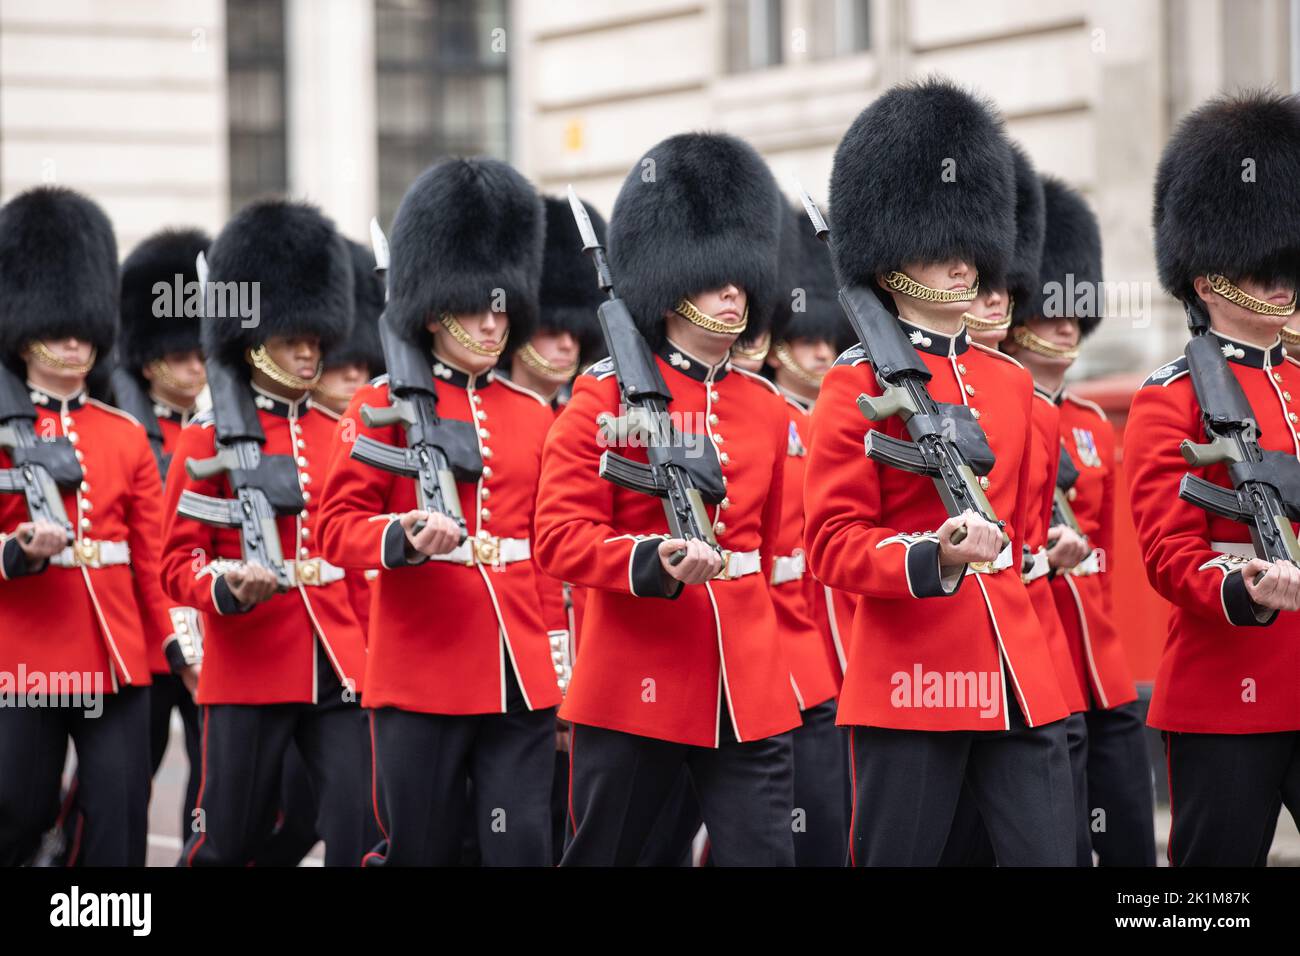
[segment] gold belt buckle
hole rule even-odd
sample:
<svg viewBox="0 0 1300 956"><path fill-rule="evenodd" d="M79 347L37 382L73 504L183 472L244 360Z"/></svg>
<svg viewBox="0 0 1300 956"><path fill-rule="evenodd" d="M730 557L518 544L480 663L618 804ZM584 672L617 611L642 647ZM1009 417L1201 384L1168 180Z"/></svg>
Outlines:
<svg viewBox="0 0 1300 956"><path fill-rule="evenodd" d="M300 560L295 564L296 576L299 583L310 586L317 585L320 581L320 566L319 557L310 559Z"/></svg>
<svg viewBox="0 0 1300 956"><path fill-rule="evenodd" d="M92 567L98 567L100 560L100 540L83 539L77 542L74 553L78 563Z"/></svg>
<svg viewBox="0 0 1300 956"><path fill-rule="evenodd" d="M980 562L972 562L969 566L977 573L988 574L993 572L993 562L989 561L984 561Z"/></svg>
<svg viewBox="0 0 1300 956"><path fill-rule="evenodd" d="M732 579L730 572L730 560L732 552L722 548L720 552L723 559L722 567L713 580L723 581Z"/></svg>
<svg viewBox="0 0 1300 956"><path fill-rule="evenodd" d="M499 539L495 537L473 537L473 548L474 560L478 563L496 566L499 562L500 552Z"/></svg>

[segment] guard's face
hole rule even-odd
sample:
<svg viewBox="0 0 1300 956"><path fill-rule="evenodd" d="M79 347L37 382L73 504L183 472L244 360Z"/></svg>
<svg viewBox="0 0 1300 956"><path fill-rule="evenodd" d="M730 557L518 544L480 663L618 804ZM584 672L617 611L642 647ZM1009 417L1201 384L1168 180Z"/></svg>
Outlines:
<svg viewBox="0 0 1300 956"><path fill-rule="evenodd" d="M328 368L322 374L317 386L323 391L339 396L341 400L350 401L355 392L370 379L370 369L363 363L351 362Z"/></svg>
<svg viewBox="0 0 1300 956"><path fill-rule="evenodd" d="M41 344L57 358L62 361L77 365L83 365L90 361L94 348L89 341L70 336L65 338L40 340Z"/></svg>
<svg viewBox="0 0 1300 956"><path fill-rule="evenodd" d="M505 344L509 329L509 313L487 309L481 312L456 314L455 318L476 345L497 354ZM500 355L483 355L459 343L435 315L427 322L426 327L434 337L435 347L441 355L458 367L476 374L487 371L496 365Z"/></svg>
<svg viewBox="0 0 1300 956"><path fill-rule="evenodd" d="M191 403L199 395L206 383L206 373L201 350L196 349L185 351L168 353L158 360L161 365L165 367L166 376L158 375L151 367L144 370L145 377L153 384L163 384L178 398L188 399Z"/></svg>
<svg viewBox="0 0 1300 956"><path fill-rule="evenodd" d="M832 343L822 340L806 339L801 338L790 340L786 345L793 361L810 374L822 376L829 372L837 356ZM769 362L774 357L769 356Z"/></svg>
<svg viewBox="0 0 1300 956"><path fill-rule="evenodd" d="M745 320L745 310L747 303L747 295L744 290L733 284L728 284L718 289L700 292L690 297L695 306L706 314L723 323L739 328Z"/></svg>
<svg viewBox="0 0 1300 956"><path fill-rule="evenodd" d="M1291 302L1295 295L1295 288L1284 281L1277 280L1263 281L1248 277L1235 280L1236 285L1245 292L1272 305L1284 306ZM1286 316L1273 316L1261 315L1241 306L1223 299L1222 303L1240 321L1267 331L1285 327L1293 327L1300 328L1300 317L1296 313Z"/></svg>
<svg viewBox="0 0 1300 956"><path fill-rule="evenodd" d="M763 354L758 357L751 357L741 354L738 348L733 348L730 359L731 364L746 371L757 373L761 371L766 358L770 353L770 333L765 333L762 339L749 346L746 350Z"/></svg>
<svg viewBox="0 0 1300 956"><path fill-rule="evenodd" d="M1077 319L1064 317L1048 318L1037 316L1026 321L1025 326L1032 332L1052 344L1065 349L1072 349L1078 346L1080 339L1079 325ZM1020 349L1016 356L1025 364L1045 367L1068 368L1075 360L1067 358L1044 356L1026 349Z"/></svg>
<svg viewBox="0 0 1300 956"><path fill-rule="evenodd" d="M576 338L569 332L550 329L542 329L535 333L530 342L533 348L548 362L558 367L568 368L578 363L580 349ZM567 381L568 376L563 376L559 381Z"/></svg>
<svg viewBox="0 0 1300 956"><path fill-rule="evenodd" d="M1006 319L1009 300L1005 290L982 287L976 299L967 305L965 312L977 318L1000 322ZM968 333L972 340L987 347L996 348L1007 336L1009 329L983 330L968 328Z"/></svg>
<svg viewBox="0 0 1300 956"><path fill-rule="evenodd" d="M978 283L978 272L973 263L957 258L945 261L924 263L918 262L904 264L901 271L915 282L930 289L957 292L967 291ZM970 307L972 301L935 302L918 300L895 292L896 301L907 301L915 310L927 315L957 318Z"/></svg>
<svg viewBox="0 0 1300 956"><path fill-rule="evenodd" d="M271 359L283 369L301 378L309 379L315 376L319 367L321 356L319 337L314 335L299 335L297 336L272 336L265 343L266 350Z"/></svg>

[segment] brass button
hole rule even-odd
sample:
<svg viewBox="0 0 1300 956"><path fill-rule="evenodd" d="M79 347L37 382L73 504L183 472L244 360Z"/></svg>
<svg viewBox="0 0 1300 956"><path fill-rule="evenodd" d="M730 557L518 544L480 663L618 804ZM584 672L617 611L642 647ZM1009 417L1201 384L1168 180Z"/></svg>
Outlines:
<svg viewBox="0 0 1300 956"><path fill-rule="evenodd" d="M1294 412L1290 412L1288 418L1293 422L1300 421L1300 417Z"/></svg>
<svg viewBox="0 0 1300 956"><path fill-rule="evenodd" d="M77 444L79 440L79 436L77 432L73 431L69 431L67 435L69 442L73 444Z"/></svg>
<svg viewBox="0 0 1300 956"><path fill-rule="evenodd" d="M309 555L309 548L305 547L301 547L299 553L302 558L307 558Z"/></svg>
<svg viewBox="0 0 1300 956"><path fill-rule="evenodd" d="M79 488L82 493L88 492L91 488L88 482L84 481L80 482Z"/></svg>
<svg viewBox="0 0 1300 956"><path fill-rule="evenodd" d="M305 527L301 529L300 534L301 538L305 540L309 538L310 534L310 529Z"/></svg>
<svg viewBox="0 0 1300 956"><path fill-rule="evenodd" d="M720 444L725 441L724 437L720 434L713 434L713 438L716 443Z"/></svg>
<svg viewBox="0 0 1300 956"><path fill-rule="evenodd" d="M722 482L724 486L725 488L728 484L728 480L727 476L723 475L722 478Z"/></svg>
<svg viewBox="0 0 1300 956"><path fill-rule="evenodd" d="M74 449L74 454L76 458L79 462L84 460L84 454L78 449Z"/></svg>
<svg viewBox="0 0 1300 956"><path fill-rule="evenodd" d="M80 521L80 527L83 529L88 529L91 527L91 523L90 519L83 517Z"/></svg>
<svg viewBox="0 0 1300 956"><path fill-rule="evenodd" d="M74 425L73 419L69 416L66 415L62 417L62 423L66 429L70 429Z"/></svg>
<svg viewBox="0 0 1300 956"><path fill-rule="evenodd" d="M300 475L300 481L302 485L306 485L310 484L311 480L311 475L305 472Z"/></svg>
<svg viewBox="0 0 1300 956"><path fill-rule="evenodd" d="M715 534L721 534L725 533L726 529L725 523L721 522L717 522L715 525Z"/></svg>
<svg viewBox="0 0 1300 956"><path fill-rule="evenodd" d="M309 502L311 498L310 492L305 490L302 493L302 495L304 502Z"/></svg>
<svg viewBox="0 0 1300 956"><path fill-rule="evenodd" d="M480 508L480 518L484 521L490 520L491 515L490 510L486 508Z"/></svg>
<svg viewBox="0 0 1300 956"><path fill-rule="evenodd" d="M305 442L301 439L295 439L295 446L300 449L305 448Z"/></svg>
<svg viewBox="0 0 1300 956"><path fill-rule="evenodd" d="M1291 401L1292 397L1289 391L1284 391L1283 396L1286 401Z"/></svg>
<svg viewBox="0 0 1300 956"><path fill-rule="evenodd" d="M486 459L491 457L492 453L491 449L486 446L482 448L482 457Z"/></svg>
<svg viewBox="0 0 1300 956"><path fill-rule="evenodd" d="M721 464L725 465L729 463L729 455L725 452L721 452L719 458Z"/></svg>
<svg viewBox="0 0 1300 956"><path fill-rule="evenodd" d="M981 414L979 410L973 407L971 410L972 419L979 420Z"/></svg>
<svg viewBox="0 0 1300 956"><path fill-rule="evenodd" d="M296 458L296 462L299 467L304 467L308 465L308 461L305 457L300 455Z"/></svg>
<svg viewBox="0 0 1300 956"><path fill-rule="evenodd" d="M480 490L480 496L485 499L490 496L490 488L485 487Z"/></svg>
<svg viewBox="0 0 1300 956"><path fill-rule="evenodd" d="M1067 498L1070 502L1076 500L1078 493L1077 489L1072 487L1067 492Z"/></svg>
<svg viewBox="0 0 1300 956"><path fill-rule="evenodd" d="M990 486L990 479L986 476L980 476L979 481L980 486L983 490L987 490Z"/></svg>
<svg viewBox="0 0 1300 956"><path fill-rule="evenodd" d="M482 474L484 478L492 478L492 470L490 466L485 465L482 470Z"/></svg>
<svg viewBox="0 0 1300 956"><path fill-rule="evenodd" d="M708 423L711 425L718 425L719 419L716 413L711 413L708 417Z"/></svg>
<svg viewBox="0 0 1300 956"><path fill-rule="evenodd" d="M966 366L962 363L958 363L957 369L960 374L966 374L967 370Z"/></svg>
<svg viewBox="0 0 1300 956"><path fill-rule="evenodd" d="M487 416L486 412L480 409L475 412L476 418L481 421L486 420Z"/></svg>
<svg viewBox="0 0 1300 956"><path fill-rule="evenodd" d="M81 511L88 512L92 510L92 503L88 500L83 498L78 501L78 506Z"/></svg>
<svg viewBox="0 0 1300 956"><path fill-rule="evenodd" d="M472 401L476 404L481 404L482 400L480 395L474 394L472 397Z"/></svg>
<svg viewBox="0 0 1300 956"><path fill-rule="evenodd" d="M722 510L727 510L731 504L729 498L725 497L721 500L719 505Z"/></svg>
<svg viewBox="0 0 1300 956"><path fill-rule="evenodd" d="M490 438L490 432L485 428L479 428L478 432L480 437L484 439Z"/></svg>
<svg viewBox="0 0 1300 956"><path fill-rule="evenodd" d="M711 401L716 402L720 400L719 393L715 390L710 390L710 397Z"/></svg>
<svg viewBox="0 0 1300 956"><path fill-rule="evenodd" d="M972 384L965 384L965 390L968 395L974 395L976 390Z"/></svg>
<svg viewBox="0 0 1300 956"><path fill-rule="evenodd" d="M305 508L299 512L299 517L306 520L309 516L308 512Z"/></svg>
<svg viewBox="0 0 1300 956"><path fill-rule="evenodd" d="M1279 384L1282 380L1282 376L1278 373L1274 372L1273 377Z"/></svg>

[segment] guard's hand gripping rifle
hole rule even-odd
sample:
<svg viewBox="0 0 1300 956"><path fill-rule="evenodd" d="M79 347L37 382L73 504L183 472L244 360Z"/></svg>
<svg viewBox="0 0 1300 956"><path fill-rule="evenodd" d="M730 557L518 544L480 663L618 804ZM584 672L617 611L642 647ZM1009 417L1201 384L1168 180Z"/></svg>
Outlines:
<svg viewBox="0 0 1300 956"><path fill-rule="evenodd" d="M171 458L170 454L163 451L163 437L159 421L148 395L136 377L123 367L116 367L111 374L114 404L134 418L144 427L162 478L165 482Z"/></svg>
<svg viewBox="0 0 1300 956"><path fill-rule="evenodd" d="M612 442L623 436L637 436L645 442L648 464L638 463L607 449L600 456L599 476L623 488L662 499L671 538L701 540L720 552L705 505L717 505L725 495L720 464L710 441L699 440L688 447L672 423L667 409L672 397L645 339L640 335L625 303L616 295L606 256L585 209L570 185L568 192L569 202L584 243L583 248L593 259L600 289L609 297L597 310L604 340L611 358L626 414L619 418L604 416L601 423L603 437ZM685 550L678 550L669 560L676 566L685 556Z"/></svg>
<svg viewBox="0 0 1300 956"><path fill-rule="evenodd" d="M197 481L225 473L235 495L234 499L221 499L187 490L182 492L177 510L182 516L214 526L239 529L243 562L272 570L281 591L293 586L285 565L276 517L295 515L305 507L294 462L289 456L263 454L262 447L266 441L246 379L227 363L211 357L205 362L216 435L216 454L208 459L188 459L185 464L188 475ZM198 253L197 265L205 302L208 270L204 253Z"/></svg>
<svg viewBox="0 0 1300 956"><path fill-rule="evenodd" d="M1232 489L1224 488L1187 473L1179 484L1179 497L1211 513L1248 525L1257 557L1270 561L1286 560L1300 565L1300 548L1290 522L1300 520L1300 461L1287 452L1263 450L1258 443L1259 428L1248 400L1228 364L1215 337L1209 334L1209 320L1201 302L1189 301L1184 304L1193 336L1184 350L1209 443L1200 444L1184 439L1179 448L1188 464L1199 467L1226 462Z"/></svg>
<svg viewBox="0 0 1300 956"><path fill-rule="evenodd" d="M417 506L422 511L443 513L457 522L462 543L468 534L456 487L457 481L476 482L482 474L483 463L478 449L476 426L468 422L438 417L437 398L429 356L394 330L386 312L379 320L379 333L388 375L389 406L362 405L359 413L365 425L373 428L400 424L405 428L406 447L401 448L381 443L367 436L358 435L350 451L350 456L371 466L416 480ZM389 262L388 243L376 220L371 221L371 234L377 272L385 276ZM414 535L423 529L425 522L418 522L411 531Z"/></svg>
<svg viewBox="0 0 1300 956"><path fill-rule="evenodd" d="M24 494L30 520L49 522L64 528L70 543L75 532L63 505L60 489L75 489L82 480L83 472L68 438L61 436L49 440L38 437L35 430L36 412L28 391L21 379L0 362L0 445L11 455L12 467L0 471L0 493Z"/></svg>
<svg viewBox="0 0 1300 956"><path fill-rule="evenodd" d="M1059 452L1059 464L1053 498L1051 524L1056 525L1063 525L1082 536L1082 532L1068 498L1068 493L1079 480L1079 472L1068 453L1062 447Z"/></svg>
<svg viewBox="0 0 1300 956"><path fill-rule="evenodd" d="M864 440L866 456L874 461L933 479L947 514L956 517L972 511L1003 529L1006 523L997 518L977 479L991 471L996 459L984 433L967 406L934 401L926 384L932 375L904 333L896 318L884 307L874 290L860 286L840 287L838 299L855 332L884 394L876 398L860 393L855 402L866 419L878 423L896 414L902 418L913 441L901 441L876 430L867 431ZM828 240L830 230L812 198L801 188L801 199L819 239ZM958 528L950 539L959 544L966 536L965 528ZM1010 542L1004 529L1003 544Z"/></svg>

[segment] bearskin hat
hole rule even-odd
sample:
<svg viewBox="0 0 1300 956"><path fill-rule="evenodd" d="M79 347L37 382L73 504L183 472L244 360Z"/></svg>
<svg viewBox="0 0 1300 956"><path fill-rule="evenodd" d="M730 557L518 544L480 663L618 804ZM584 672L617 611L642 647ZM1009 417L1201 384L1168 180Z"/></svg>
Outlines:
<svg viewBox="0 0 1300 956"><path fill-rule="evenodd" d="M878 276L913 262L935 263L958 258L974 263L981 283L1001 287L1013 255L1015 242L1015 182L1010 147L1000 118L991 102L938 77L892 87L858 115L836 149L830 184L830 203L837 213L837 228L830 234L838 271L847 284L868 285Z"/></svg>
<svg viewBox="0 0 1300 956"><path fill-rule="evenodd" d="M569 332L578 341L583 362L603 349L603 340L596 311L606 297L597 284L597 277L591 260L583 251L583 241L566 198L545 197L546 236L540 292L540 311L539 326L544 329ZM605 220L589 203L583 203L599 241L605 244L607 228Z"/></svg>
<svg viewBox="0 0 1300 956"><path fill-rule="evenodd" d="M426 319L442 313L480 313L503 302L510 326L506 355L530 338L536 326L546 219L542 201L529 181L509 164L490 158L450 158L439 162L423 172L408 189L399 206L392 225L388 313L400 334L427 345Z"/></svg>
<svg viewBox="0 0 1300 956"><path fill-rule="evenodd" d="M386 370L377 322L384 309L384 281L375 271L376 263L372 252L364 245L345 238L353 270L354 311L351 332L323 357L325 368L331 368L350 363L366 365L372 377L380 375Z"/></svg>
<svg viewBox="0 0 1300 956"><path fill-rule="evenodd" d="M1250 277L1260 281L1300 284L1300 115L1300 97L1265 91L1213 98L1184 118L1164 149L1155 180L1154 221L1157 266L1161 282L1170 295L1186 300L1195 297L1193 282L1197 275L1221 274L1232 280Z"/></svg>
<svg viewBox="0 0 1300 956"><path fill-rule="evenodd" d="M63 187L35 187L16 196L0 209L0 359L20 368L24 349L33 340L74 336L94 343L101 357L107 357L117 335L119 282L116 244L111 223L101 208L89 198Z"/></svg>
<svg viewBox="0 0 1300 956"><path fill-rule="evenodd" d="M1015 176L1015 218L1016 228L1014 252L1006 277L1007 291L1014 301L1029 304L1037 287L1046 227L1046 214L1043 184L1026 153L1018 144L1011 143Z"/></svg>
<svg viewBox="0 0 1300 956"><path fill-rule="evenodd" d="M198 229L164 229L145 239L128 255L121 269L121 297L120 301L121 333L117 347L120 365L137 375L147 365L169 353L186 352L200 348L200 315L187 316L182 307L189 292L186 286L197 281L196 258L200 252L206 252L211 242L210 236ZM171 315L155 316L155 304L159 298L154 290L157 283L166 283ZM177 275L180 276L182 301L173 303L172 297Z"/></svg>
<svg viewBox="0 0 1300 956"><path fill-rule="evenodd" d="M352 263L343 239L332 222L311 204L276 198L254 201L236 213L213 241L209 255L208 300L214 313L203 318L202 339L206 355L238 363L246 350L277 336L312 334L319 336L322 353L326 353L347 336L352 322L353 302ZM249 287L257 282L257 321L250 323L233 306L241 299L251 306ZM231 283L227 289L213 288L218 283Z"/></svg>
<svg viewBox="0 0 1300 956"><path fill-rule="evenodd" d="M785 219L788 241L783 241L780 273L783 301L773 322L773 341L788 341L798 339L818 340L832 343L838 353L849 347L857 339L838 301L838 286L827 244L818 238L801 205L785 205Z"/></svg>
<svg viewBox="0 0 1300 956"><path fill-rule="evenodd" d="M747 330L738 338L741 344L757 342L767 333L779 294L778 264L783 201L768 166L751 146L732 136L718 133L682 133L666 139L651 148L631 170L618 193L609 229L609 251L615 286L651 346L657 346L664 337L664 313L673 310L681 299L732 283L746 291L749 312Z"/></svg>
<svg viewBox="0 0 1300 956"><path fill-rule="evenodd" d="M1035 316L1065 315L1077 318L1081 337L1088 335L1099 325L1104 302L1102 287L1102 245L1098 221L1083 196L1055 177L1044 175L1042 179L1046 225L1038 278L1024 309L1017 308L1018 323ZM1076 312L1079 302L1092 302L1091 307Z"/></svg>

